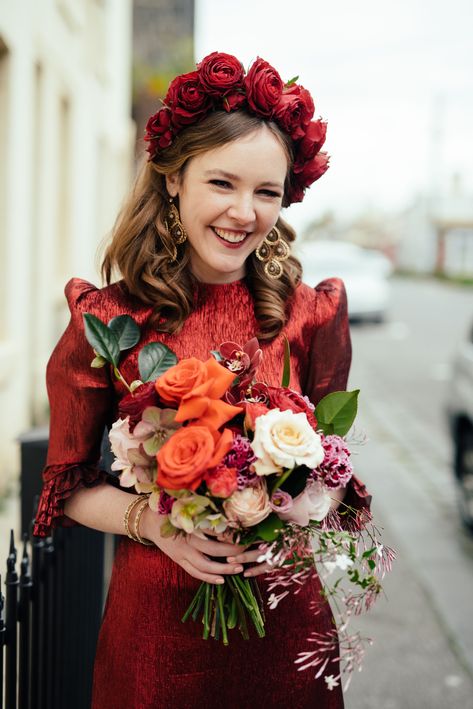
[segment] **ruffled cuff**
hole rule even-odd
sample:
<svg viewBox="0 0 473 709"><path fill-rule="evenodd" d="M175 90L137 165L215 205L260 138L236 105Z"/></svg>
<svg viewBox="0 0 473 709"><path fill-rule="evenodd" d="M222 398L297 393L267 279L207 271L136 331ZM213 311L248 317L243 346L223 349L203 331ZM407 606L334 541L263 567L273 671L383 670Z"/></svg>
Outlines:
<svg viewBox="0 0 473 709"><path fill-rule="evenodd" d="M64 514L64 505L66 500L77 490L83 487L93 487L104 482L108 478L107 473L98 469L95 464L75 464L71 465L55 465L47 466L42 473L44 482L35 519L33 535L43 537L48 536L56 526L74 526L76 523Z"/></svg>

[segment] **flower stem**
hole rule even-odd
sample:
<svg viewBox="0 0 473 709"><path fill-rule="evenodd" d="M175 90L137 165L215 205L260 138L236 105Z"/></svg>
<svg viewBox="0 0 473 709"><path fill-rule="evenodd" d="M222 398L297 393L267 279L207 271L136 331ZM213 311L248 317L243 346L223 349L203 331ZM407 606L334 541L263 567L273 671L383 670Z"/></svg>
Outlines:
<svg viewBox="0 0 473 709"><path fill-rule="evenodd" d="M294 468L285 471L281 476L277 478L271 490L271 495L278 489L281 487L291 474L293 472Z"/></svg>

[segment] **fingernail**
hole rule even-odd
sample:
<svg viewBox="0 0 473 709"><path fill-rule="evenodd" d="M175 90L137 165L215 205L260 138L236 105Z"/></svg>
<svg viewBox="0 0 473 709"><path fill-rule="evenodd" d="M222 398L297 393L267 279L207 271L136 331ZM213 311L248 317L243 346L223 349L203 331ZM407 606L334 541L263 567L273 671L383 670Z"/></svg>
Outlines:
<svg viewBox="0 0 473 709"><path fill-rule="evenodd" d="M235 573L239 573L243 571L243 566L239 565L234 568Z"/></svg>
<svg viewBox="0 0 473 709"><path fill-rule="evenodd" d="M229 556L231 557L227 557L227 562L230 563L235 563L237 558Z"/></svg>
<svg viewBox="0 0 473 709"><path fill-rule="evenodd" d="M245 576L243 577L251 577L251 575L252 575L250 571L245 571L243 575Z"/></svg>
<svg viewBox="0 0 473 709"><path fill-rule="evenodd" d="M222 584L225 582L223 578L217 578L215 583Z"/></svg>

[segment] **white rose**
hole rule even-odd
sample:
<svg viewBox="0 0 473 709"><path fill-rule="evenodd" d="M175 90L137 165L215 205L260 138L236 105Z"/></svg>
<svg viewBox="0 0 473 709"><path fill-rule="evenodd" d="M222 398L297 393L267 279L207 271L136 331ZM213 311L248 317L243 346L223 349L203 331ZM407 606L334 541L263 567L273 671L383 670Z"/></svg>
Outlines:
<svg viewBox="0 0 473 709"><path fill-rule="evenodd" d="M311 469L315 468L324 460L324 452L319 434L316 433L308 422L306 414L302 412L298 413L274 409L256 418L254 438L251 444L253 450L258 459L253 465L256 473L260 475L268 475L281 472L283 468L291 469L297 465L304 465Z"/></svg>
<svg viewBox="0 0 473 709"><path fill-rule="evenodd" d="M284 521L291 522L300 526L307 526L310 520L321 521L327 514L330 508L331 500L326 487L322 482L319 481L309 482L303 493L294 498L292 507L286 512L278 512L278 517Z"/></svg>
<svg viewBox="0 0 473 709"><path fill-rule="evenodd" d="M268 516L272 512L269 502L269 497L267 491L265 482L261 481L258 485L245 488L240 491L236 491L222 504L227 518L231 522L237 522L246 528L256 525Z"/></svg>

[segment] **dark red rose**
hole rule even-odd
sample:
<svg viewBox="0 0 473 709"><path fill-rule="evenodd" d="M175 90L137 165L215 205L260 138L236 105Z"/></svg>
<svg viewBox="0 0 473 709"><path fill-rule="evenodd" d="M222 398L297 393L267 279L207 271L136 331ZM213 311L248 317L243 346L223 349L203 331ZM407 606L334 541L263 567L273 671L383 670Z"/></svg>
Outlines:
<svg viewBox="0 0 473 709"><path fill-rule="evenodd" d="M313 159L301 164L297 161L294 163L293 170L295 178L295 183L303 188L310 186L314 182L322 176L327 170L329 166L329 155L325 152L318 152Z"/></svg>
<svg viewBox="0 0 473 709"><path fill-rule="evenodd" d="M230 112L237 109L242 108L246 101L246 95L241 92L236 92L234 93L230 93L223 97L222 106L226 112Z"/></svg>
<svg viewBox="0 0 473 709"><path fill-rule="evenodd" d="M232 55L219 52L213 52L202 60L197 66L200 76L201 83L209 95L214 96L225 95L234 90L242 85L244 74L244 68L238 59Z"/></svg>
<svg viewBox="0 0 473 709"><path fill-rule="evenodd" d="M172 141L173 135L171 125L171 112L166 108L162 108L148 120L145 130L144 140L149 142L147 149L152 159L159 150L168 147Z"/></svg>
<svg viewBox="0 0 473 709"><path fill-rule="evenodd" d="M272 116L274 108L278 103L281 97L283 90L283 83L279 74L269 63L258 57L250 68L245 79L245 84L248 103L251 109L260 115L268 117Z"/></svg>
<svg viewBox="0 0 473 709"><path fill-rule="evenodd" d="M154 406L159 406L159 399L156 391L154 382L149 382L142 385L132 393L128 394L122 398L119 404L119 414L120 418L125 418L130 415L130 431L132 432L137 424L141 419L142 413L147 407Z"/></svg>
<svg viewBox="0 0 473 709"><path fill-rule="evenodd" d="M282 95L274 111L274 117L282 128L285 131L290 135L292 139L297 140L304 137L307 128L313 116L315 108L311 95L304 87L295 84L284 90Z"/></svg>
<svg viewBox="0 0 473 709"><path fill-rule="evenodd" d="M178 128L195 123L207 113L210 109L212 104L208 93L201 83L199 72L193 71L176 77L170 84L164 103L172 110L172 124Z"/></svg>
<svg viewBox="0 0 473 709"><path fill-rule="evenodd" d="M310 424L315 430L317 427L317 421L312 408L302 395L288 388L282 387L273 387L269 386L267 387L271 408L278 408L282 411L290 410L294 413L305 413Z"/></svg>
<svg viewBox="0 0 473 709"><path fill-rule="evenodd" d="M321 120L316 121L311 121L308 125L304 136L297 146L297 151L296 160L301 162L311 160L320 150L325 142L327 129L327 123Z"/></svg>

